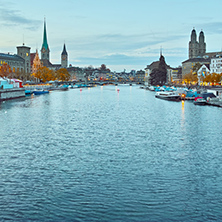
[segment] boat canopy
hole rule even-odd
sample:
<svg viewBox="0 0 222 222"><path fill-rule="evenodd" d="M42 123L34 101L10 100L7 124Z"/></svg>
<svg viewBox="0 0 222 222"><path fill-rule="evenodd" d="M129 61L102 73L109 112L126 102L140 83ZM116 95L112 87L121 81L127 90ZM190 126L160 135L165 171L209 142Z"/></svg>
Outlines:
<svg viewBox="0 0 222 222"><path fill-rule="evenodd" d="M199 95L201 96L200 97L204 98L205 99L209 98L207 97L213 98L217 97L212 93L203 93Z"/></svg>

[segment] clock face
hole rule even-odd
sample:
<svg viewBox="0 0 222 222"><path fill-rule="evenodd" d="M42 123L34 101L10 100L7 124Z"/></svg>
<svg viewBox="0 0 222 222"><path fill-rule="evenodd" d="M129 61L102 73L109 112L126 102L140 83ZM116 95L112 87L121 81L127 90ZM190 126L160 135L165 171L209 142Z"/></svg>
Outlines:
<svg viewBox="0 0 222 222"><path fill-rule="evenodd" d="M67 58L64 56L62 56L62 60L65 60Z"/></svg>
<svg viewBox="0 0 222 222"><path fill-rule="evenodd" d="M42 51L44 54L46 52L45 48L43 48Z"/></svg>

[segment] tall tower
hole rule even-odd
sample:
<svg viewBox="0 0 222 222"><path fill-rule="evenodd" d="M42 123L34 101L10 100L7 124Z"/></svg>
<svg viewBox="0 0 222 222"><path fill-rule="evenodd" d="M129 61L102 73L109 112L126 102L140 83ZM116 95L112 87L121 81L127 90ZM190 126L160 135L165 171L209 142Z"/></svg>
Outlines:
<svg viewBox="0 0 222 222"><path fill-rule="evenodd" d="M47 40L46 27L46 23L44 19L44 29L43 38L43 42L41 50L41 60L45 60L45 59L49 61L50 59L50 54L49 54L50 52Z"/></svg>
<svg viewBox="0 0 222 222"><path fill-rule="evenodd" d="M21 46L17 46L17 55L21 57L25 60L24 68L24 72L29 73L31 72L31 62L30 51L30 47L25 46L23 42L23 45Z"/></svg>
<svg viewBox="0 0 222 222"><path fill-rule="evenodd" d="M205 39L203 31L201 31L199 35L199 55L202 56L206 53L206 46Z"/></svg>
<svg viewBox="0 0 222 222"><path fill-rule="evenodd" d="M63 49L63 50L61 54L61 64L62 68L67 68L68 64L68 52L67 54L65 43Z"/></svg>
<svg viewBox="0 0 222 222"><path fill-rule="evenodd" d="M189 43L189 59L191 58L195 58L199 56L199 43L197 41L197 37L195 29L193 29L191 33L191 41Z"/></svg>

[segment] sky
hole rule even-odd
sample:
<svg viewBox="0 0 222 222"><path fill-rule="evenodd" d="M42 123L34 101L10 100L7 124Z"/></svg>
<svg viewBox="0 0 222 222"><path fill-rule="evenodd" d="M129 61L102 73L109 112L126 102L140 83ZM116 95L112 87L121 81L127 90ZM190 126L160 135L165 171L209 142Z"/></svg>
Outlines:
<svg viewBox="0 0 222 222"><path fill-rule="evenodd" d="M195 28L198 36L200 31L204 30L207 52L222 51L222 20L221 16L222 0L154 0L65 0L61 1L49 0L40 0L36 1L24 0L0 0L0 53L16 53L16 46L25 45L31 47L31 52L40 51L42 46L44 17L46 19L47 37L50 50L50 62L58 64L61 62L61 53L65 42L68 55L68 64L72 64L72 66L85 67L89 66L98 67L104 64L113 71L143 70L146 66L159 59L161 47L167 64L173 67L179 67L188 57L188 46L192 29Z"/></svg>

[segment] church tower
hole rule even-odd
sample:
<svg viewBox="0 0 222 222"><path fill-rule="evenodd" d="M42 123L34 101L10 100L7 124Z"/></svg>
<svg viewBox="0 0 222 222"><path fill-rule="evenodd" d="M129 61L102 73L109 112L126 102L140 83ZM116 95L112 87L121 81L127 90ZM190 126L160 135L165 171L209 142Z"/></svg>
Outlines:
<svg viewBox="0 0 222 222"><path fill-rule="evenodd" d="M30 73L31 71L31 65L30 50L31 48L24 45L24 42L22 46L17 46L17 55L23 58L25 63L24 64L24 69L23 71L27 72L25 73Z"/></svg>
<svg viewBox="0 0 222 222"><path fill-rule="evenodd" d="M50 58L50 52L47 40L46 27L46 23L44 19L44 29L43 38L43 42L41 50L41 60L48 60L49 62Z"/></svg>
<svg viewBox="0 0 222 222"><path fill-rule="evenodd" d="M68 52L67 54L65 43L63 49L63 50L61 54L61 67L63 68L67 68L68 64Z"/></svg>
<svg viewBox="0 0 222 222"><path fill-rule="evenodd" d="M189 43L189 59L198 57L199 55L199 43L197 42L197 38L196 31L197 30L193 29L191 35L191 41Z"/></svg>
<svg viewBox="0 0 222 222"><path fill-rule="evenodd" d="M199 55L202 56L206 53L206 46L205 39L203 31L201 31L199 35Z"/></svg>

